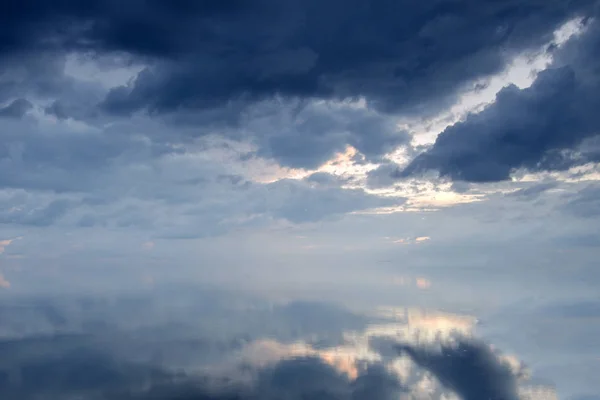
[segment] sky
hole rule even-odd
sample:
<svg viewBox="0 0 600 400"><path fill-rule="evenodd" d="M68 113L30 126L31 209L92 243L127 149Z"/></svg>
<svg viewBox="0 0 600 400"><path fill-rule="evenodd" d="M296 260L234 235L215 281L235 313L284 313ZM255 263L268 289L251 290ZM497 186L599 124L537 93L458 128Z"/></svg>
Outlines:
<svg viewBox="0 0 600 400"><path fill-rule="evenodd" d="M8 0L0 13L0 397L4 399L262 399L600 400L600 269L600 2L596 0L322 0L87 0Z"/></svg>

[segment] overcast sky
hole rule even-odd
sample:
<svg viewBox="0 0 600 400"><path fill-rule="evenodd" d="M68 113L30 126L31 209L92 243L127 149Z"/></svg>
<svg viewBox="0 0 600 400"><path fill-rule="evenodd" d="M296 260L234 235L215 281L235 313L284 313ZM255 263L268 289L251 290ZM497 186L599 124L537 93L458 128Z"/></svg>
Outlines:
<svg viewBox="0 0 600 400"><path fill-rule="evenodd" d="M600 266L600 3L596 0L253 0L19 0L0 5L0 389L11 399L58 398L81 392L92 398L300 399L307 395L335 399L435 399L494 400L600 399ZM206 383L207 374L230 383Z"/></svg>

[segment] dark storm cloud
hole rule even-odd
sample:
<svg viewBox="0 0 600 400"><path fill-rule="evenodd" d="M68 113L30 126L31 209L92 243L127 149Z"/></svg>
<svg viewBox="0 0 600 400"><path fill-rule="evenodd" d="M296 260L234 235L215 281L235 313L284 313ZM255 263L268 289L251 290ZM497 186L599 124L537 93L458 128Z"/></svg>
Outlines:
<svg viewBox="0 0 600 400"><path fill-rule="evenodd" d="M410 345L401 345L396 347L397 350L408 355L420 366L429 371L446 387L455 392L464 400L518 400L517 387L517 378L508 365L503 364L487 345L466 339L458 341L455 345L442 345L440 349L415 347Z"/></svg>
<svg viewBox="0 0 600 400"><path fill-rule="evenodd" d="M366 3L358 1L335 1L329 2L288 0L283 2L263 1L248 4L234 2L216 12L207 13L201 5L181 13L181 7L156 1L137 8L132 6L124 12L108 11L105 23L92 32L97 47L123 50L165 60L143 71L131 86L114 89L103 104L107 110L122 113L141 109L162 112L183 108L210 108L220 106L233 99L255 100L279 94L296 97L342 98L364 96L374 105L382 110L424 111L428 105L448 104L453 93L468 81L500 70L514 53L547 42L553 29L585 7L590 2L536 1L457 1L393 2L385 0Z"/></svg>
<svg viewBox="0 0 600 400"><path fill-rule="evenodd" d="M589 24L585 33L567 43L564 48L555 51L553 66L539 75L531 87L521 90L514 86L507 87L498 94L495 102L482 112L468 117L466 121L455 124L442 132L431 149L418 156L399 176L404 177L432 169L439 171L441 176L456 180L482 182L507 180L515 169L524 168L531 170L563 170L577 164L594 161L593 155L580 147L587 139L595 137L600 131L600 119L597 111L600 107L600 76L598 72L600 56L600 24L596 21Z"/></svg>
<svg viewBox="0 0 600 400"><path fill-rule="evenodd" d="M382 0L366 3L359 1L277 1L263 0L249 3L235 0L194 2L188 0L174 1L131 1L124 4L115 0L94 0L84 3L66 0L51 4L44 1L27 0L11 3L0 19L0 54L11 55L41 50L90 50L97 53L118 52L157 62L141 72L131 86L114 89L104 101L104 109L121 114L141 109L161 112L184 108L208 108L219 107L234 99L254 100L280 94L285 96L340 98L365 96L377 107L387 110L421 111L432 103L447 104L453 95L465 82L500 70L515 53L545 43L558 25L585 9L592 1L533 0L529 1L431 0L419 2Z"/></svg>
<svg viewBox="0 0 600 400"><path fill-rule="evenodd" d="M139 110L161 115L169 121L197 126L197 134L218 128L256 142L259 156L269 157L288 167L314 168L352 144L372 162L408 140L381 111L425 115L453 102L457 93L474 80L502 70L516 54L549 41L555 28L570 18L585 12L593 0L482 1L478 0L377 1L365 3L360 1L264 0L249 3L236 0L194 2L189 0L171 1L162 0L142 1L91 0L85 4L67 0L52 4L39 0L12 1L0 18L0 69L11 72L0 77L0 100L10 101L30 93L51 100L44 110L60 119L72 118L97 121L101 116L96 106L113 115L128 115ZM96 88L78 88L64 73L64 55L70 51L99 60L118 58L124 64L136 63L145 67L129 84L111 89L107 96ZM274 100L286 102L301 99L296 118L250 124L254 106ZM313 99L354 100L364 96L368 109L325 110L309 106Z"/></svg>

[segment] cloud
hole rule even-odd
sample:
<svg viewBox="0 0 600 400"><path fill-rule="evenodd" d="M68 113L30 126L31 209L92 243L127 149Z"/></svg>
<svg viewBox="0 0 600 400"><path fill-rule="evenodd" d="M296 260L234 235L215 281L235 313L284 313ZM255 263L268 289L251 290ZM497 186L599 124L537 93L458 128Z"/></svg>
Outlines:
<svg viewBox="0 0 600 400"><path fill-rule="evenodd" d="M517 198L523 200L534 200L544 193L557 187L559 182L540 182L542 183L537 183L525 188L523 188L509 194L508 196Z"/></svg>
<svg viewBox="0 0 600 400"><path fill-rule="evenodd" d="M25 5L15 6L3 16L0 51L8 77L0 86L0 100L29 95L44 99L43 110L63 121L71 118L99 123L105 120L95 105L114 117L144 111L153 116L169 114L160 121L193 124L196 137L215 130L232 135L243 136L259 145L258 153L288 166L314 168L350 144L372 160L407 142L407 134L398 130L393 120L386 117L389 112L422 116L454 103L457 95L475 81L503 70L514 56L547 42L556 28L569 19L586 12L593 0L568 3L554 0L524 5L518 0L495 2L467 0L455 4L431 0L417 4L408 0L392 3L383 1L368 5L356 0L323 4L317 1L263 0L251 5L229 0L222 5L179 3L137 1L125 7L111 0L94 0L88 7L69 3L50 8L41 0L27 0ZM102 67L134 65L139 73L128 83L114 87L106 94L101 85L84 82L65 73L68 58L74 54L96 62ZM362 108L340 107L346 101L364 103ZM275 118L261 118L266 113L275 113ZM347 28L361 25L361 32ZM53 26L69 26L59 31Z"/></svg>
<svg viewBox="0 0 600 400"><path fill-rule="evenodd" d="M594 217L600 215L600 187L594 184L590 184L575 193L568 195L568 201L560 208L570 214L585 218Z"/></svg>
<svg viewBox="0 0 600 400"><path fill-rule="evenodd" d="M30 102L25 99L16 99L9 104L3 107L0 107L0 118L22 118L26 112L30 110L34 106Z"/></svg>
<svg viewBox="0 0 600 400"><path fill-rule="evenodd" d="M492 400L518 400L517 385L517 378L509 366L505 364L491 351L487 345L469 340L460 340L454 345L442 345L440 349L421 348L409 345L397 345L397 350L408 355L419 365L430 372L446 387L455 392L465 400L487 399Z"/></svg>
<svg viewBox="0 0 600 400"><path fill-rule="evenodd" d="M343 153L349 145L357 150L369 160L374 160L402 145L407 144L410 138L406 132L399 129L394 119L384 114L352 102L303 102L295 106L280 101L272 105L268 103L259 104L255 111L251 112L241 120L240 124L247 136L254 139L258 145L258 155L274 159L282 165L297 168L315 169L325 163L338 153Z"/></svg>
<svg viewBox="0 0 600 400"><path fill-rule="evenodd" d="M319 338L319 345L333 346L340 343L343 331L363 330L367 322L364 316L327 302L297 300L284 303L279 302L274 304L254 295L243 295L205 285L174 285L160 282L156 284L153 290L121 294L112 299L102 296L67 294L61 296L41 295L29 295L22 298L3 299L0 310L3 317L0 326L0 337L4 339L50 336L61 333L108 336L119 333L112 345L116 346L123 345L122 355L135 355L136 348L129 348L131 339L137 341L140 349L157 350L161 343L165 345L161 356L162 360L185 364L189 362L201 364L215 355L214 350L223 349L215 354L223 358L228 351L239 349L239 343L260 338L273 338L282 343L304 340L310 343L312 338ZM195 337L206 346L194 347ZM210 352L206 347L214 347Z"/></svg>
<svg viewBox="0 0 600 400"><path fill-rule="evenodd" d="M160 283L151 291L109 297L82 295L4 297L1 306L0 339L0 392L11 399L70 396L123 399L218 398L264 399L281 398L391 399L429 396L433 399L445 399L453 392L467 400L477 398L512 399L511 381L521 389L529 383L518 360L493 353L489 346L475 339L454 339L457 333L471 337L476 320L472 317L400 307L381 308L377 314L367 317L327 303L300 301L281 303L232 291L223 291L205 287L177 285L171 286ZM402 355L397 352L398 340L402 342Z"/></svg>
<svg viewBox="0 0 600 400"><path fill-rule="evenodd" d="M91 33L94 48L119 50L164 59L140 73L132 85L114 89L104 103L105 109L121 113L141 109L162 112L183 108L214 108L233 100L252 101L277 95L293 97L349 98L363 96L380 109L420 110L428 103L445 103L465 82L501 70L512 55L543 42L557 25L581 11L581 7L552 1L525 7L516 1L500 4L471 1L451 5L435 2L402 2L391 4L383 2L364 7L360 2L323 4L315 2L278 2L264 1L251 6L232 1L217 11L199 5L186 10L157 3L128 9L128 13L108 6L97 19L105 18L106 23ZM361 32L349 31L348 26L362 26ZM177 18L178 30L171 29L173 18ZM191 40L200 36L204 40Z"/></svg>
<svg viewBox="0 0 600 400"><path fill-rule="evenodd" d="M380 165L375 169L372 170L367 173L367 178L366 183L368 187L373 189L389 187L393 185L397 180L394 175L399 169L398 165L394 163L385 163Z"/></svg>
<svg viewBox="0 0 600 400"><path fill-rule="evenodd" d="M589 23L583 33L570 40L561 48L553 51L554 60L549 69L541 72L530 88L521 89L511 85L499 92L494 103L478 114L469 115L466 120L449 127L440 134L431 148L417 157L402 171L396 176L407 177L428 170L437 170L442 177L473 182L487 182L507 180L516 169L525 168L532 171L561 170L595 160L594 154L587 154L585 148L579 148L585 140L597 136L600 129L600 120L596 111L600 106L598 66L598 42L600 38L600 23L595 20Z"/></svg>
<svg viewBox="0 0 600 400"><path fill-rule="evenodd" d="M291 221L296 223L317 221L330 216L373 208L402 204L406 200L401 198L383 198L368 194L363 189L345 189L327 186L315 188L303 181L289 180L281 180L264 187L261 192L267 191L270 195L263 198L265 202L261 204L254 210L262 212L270 212L273 216Z"/></svg>
<svg viewBox="0 0 600 400"><path fill-rule="evenodd" d="M158 228L157 235L203 236L223 233L240 224L266 223L270 219L283 219L295 222L311 222L346 213L404 201L380 198L358 189L344 189L339 185L325 184L324 179L334 180L334 176L321 173L319 183L316 175L306 180L289 180L267 183L259 183L258 168L265 169L267 173L285 175L278 166L248 154L241 143L207 137L192 141L185 146L167 142L167 134L171 134L176 142L181 130L174 128L158 133L160 125L136 123L97 128L93 126L78 128L67 121L51 122L42 120L36 123L29 121L11 121L0 128L5 135L0 148L0 201L1 206L0 220L7 224L42 226L56 225L75 226L114 226L138 228ZM150 137L130 132L149 127L145 131Z"/></svg>
<svg viewBox="0 0 600 400"><path fill-rule="evenodd" d="M284 360L262 368L236 371L238 377L202 375L172 372L157 366L128 362L99 347L85 337L69 336L16 341L0 343L5 355L0 372L0 391L9 398L27 399L40 397L91 396L100 399L211 399L215 400L248 399L273 399L277 398L298 399L320 397L329 398L363 400L378 394L382 400L396 398L401 386L397 380L383 369L371 367L362 371L359 378L352 381L318 358L306 357ZM25 352L34 345L41 352L32 357ZM250 382L243 382L239 377L244 373L253 377ZM77 347L66 342L71 340Z"/></svg>

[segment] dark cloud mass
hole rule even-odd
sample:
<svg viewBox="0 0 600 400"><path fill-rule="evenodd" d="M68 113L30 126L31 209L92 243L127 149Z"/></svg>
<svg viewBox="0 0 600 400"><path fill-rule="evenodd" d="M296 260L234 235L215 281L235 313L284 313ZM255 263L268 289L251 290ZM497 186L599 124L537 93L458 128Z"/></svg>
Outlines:
<svg viewBox="0 0 600 400"><path fill-rule="evenodd" d="M285 360L263 369L257 368L249 372L256 377L252 383L242 383L240 378L216 377L178 373L147 365L121 361L111 353L107 354L89 347L79 348L64 342L72 341L85 346L87 339L74 336L66 337L55 337L7 342L0 342L0 347L12 363L8 369L0 370L0 388L6 400L53 399L76 398L131 400L137 399L176 400L218 400L251 399L255 400L286 399L344 399L361 400L372 399L375 393L380 400L396 398L401 388L397 380L382 369L368 368L354 382L317 358L300 358ZM26 353L32 346L46 352L53 347L60 347L59 352L54 348L53 354L32 356Z"/></svg>
<svg viewBox="0 0 600 400"><path fill-rule="evenodd" d="M442 345L440 349L434 348L421 348L408 345L397 346L398 351L406 353L419 365L432 373L443 385L457 393L464 400L519 400L517 389L517 378L508 365L503 364L487 345L466 339L451 345Z"/></svg>
<svg viewBox="0 0 600 400"><path fill-rule="evenodd" d="M408 141L406 133L396 130L394 121L381 116L389 112L425 116L453 103L459 93L476 80L501 71L514 56L548 42L557 26L576 16L587 15L594 0L535 0L483 1L479 0L371 1L262 0L253 2L233 1L141 1L92 0L84 4L68 0L53 2L27 0L9 2L0 18L0 101L30 95L49 99L44 111L59 118L97 120L101 109L114 117L145 111L152 115L171 115L171 121L193 123L198 134L219 127L235 125L233 136L242 134L258 144L258 154L292 167L314 168L351 144L372 161ZM64 75L64 55L72 52L100 62L113 58L112 64L137 65L142 69L132 81L100 95L97 88L74 88L72 80ZM285 103L296 100L300 102L292 116L255 121L265 102ZM310 99L353 100L365 98L367 109L326 110L311 105ZM491 165L486 177L468 177L464 179L497 179L507 174L500 166ZM24 113L23 108L14 103L0 111L16 117Z"/></svg>
<svg viewBox="0 0 600 400"><path fill-rule="evenodd" d="M141 109L162 112L185 108L209 108L221 106L232 100L252 101L278 94L295 97L349 98L363 95L378 108L386 110L422 111L426 105L445 104L465 82L501 70L514 54L544 43L559 24L585 10L592 1L528 1L430 0L421 2L380 0L366 3L359 1L301 1L297 0L244 2L231 0L219 1L132 1L125 4L112 0L86 2L64 1L54 3L28 0L20 2L11 1L0 22L0 52L3 56L41 50L90 50L97 53L124 52L153 64L142 71L132 85L113 89L104 102L104 109L121 114Z"/></svg>
<svg viewBox="0 0 600 400"><path fill-rule="evenodd" d="M600 131L600 122L597 111L600 107L600 78L599 72L600 24L595 21L589 23L584 33L568 42L565 47L554 51L553 65L547 70L541 72L531 87L521 90L514 86L509 86L498 93L496 101L481 113L469 116L466 120L450 127L440 134L432 148L414 159L398 176L404 177L432 169L439 171L440 175L451 179L475 182L483 182L507 180L515 169L524 168L531 170L563 170L575 165L597 161L596 155L578 147L587 139L596 137Z"/></svg>
<svg viewBox="0 0 600 400"><path fill-rule="evenodd" d="M106 110L119 113L145 109L155 112L171 111L180 108L216 108L232 100L251 101L279 94L292 97L347 98L363 96L378 109L419 112L448 103L465 82L499 71L514 53L544 43L557 25L581 11L586 2L538 1L524 3L520 1L499 2L481 1L377 1L368 3L341 1L326 2L289 0L281 2L267 1L254 2L250 5L237 3L213 13L200 9L192 10L183 18L177 8L158 1L128 14L115 13L95 35L99 46L118 49L160 58L160 62L140 73L131 86L114 89L103 104ZM173 30L170 22L176 17L178 29Z"/></svg>

